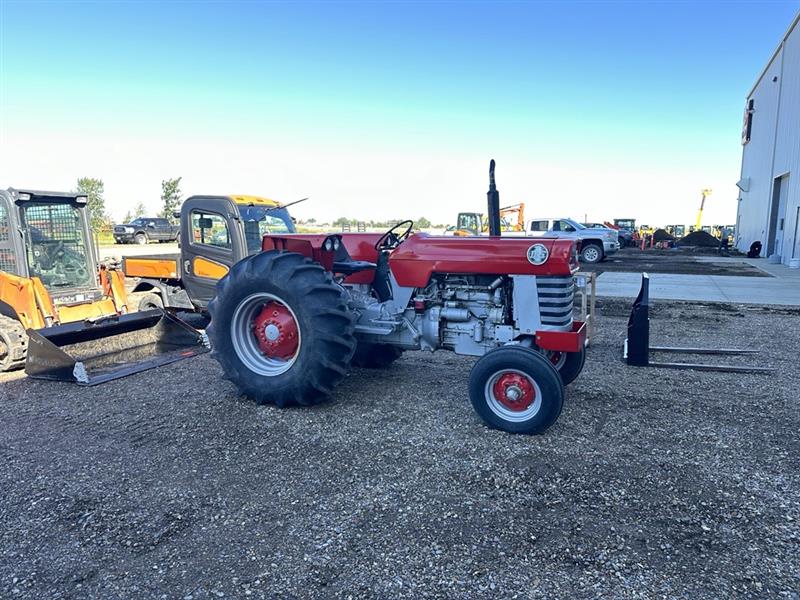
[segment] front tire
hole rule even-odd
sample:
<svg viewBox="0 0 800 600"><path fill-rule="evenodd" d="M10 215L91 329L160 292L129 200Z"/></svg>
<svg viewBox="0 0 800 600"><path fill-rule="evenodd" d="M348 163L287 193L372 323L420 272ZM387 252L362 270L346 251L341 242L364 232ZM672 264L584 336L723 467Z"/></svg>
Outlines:
<svg viewBox="0 0 800 600"><path fill-rule="evenodd" d="M134 238L136 244L139 245L144 245L148 243L148 238L146 234L144 233L137 233Z"/></svg>
<svg viewBox="0 0 800 600"><path fill-rule="evenodd" d="M153 293L148 293L141 297L138 307L138 312L157 309L164 309L163 299L159 294Z"/></svg>
<svg viewBox="0 0 800 600"><path fill-rule="evenodd" d="M546 356L558 372L565 386L573 382L581 372L584 366L586 358L586 353L585 348L581 348L578 352L562 352L554 351L546 353Z"/></svg>
<svg viewBox="0 0 800 600"><path fill-rule="evenodd" d="M24 328L17 320L0 314L0 372L13 371L24 367L27 351L28 338Z"/></svg>
<svg viewBox="0 0 800 600"><path fill-rule="evenodd" d="M260 404L274 404L280 407L295 405L313 405L325 400L347 372L355 349L354 320L341 289L320 265L296 253L269 251L251 256L237 263L217 285L217 295L207 306L212 320L207 330L212 348L212 355L221 365L226 375L244 394Z"/></svg>
<svg viewBox="0 0 800 600"><path fill-rule="evenodd" d="M583 263L594 264L600 262L603 258L603 249L596 244L589 244L581 249L581 259Z"/></svg>
<svg viewBox="0 0 800 600"><path fill-rule="evenodd" d="M559 374L549 361L536 350L508 347L494 349L476 361L469 378L469 394L474 409L488 426L511 433L535 434L544 432L557 420L563 406L564 388Z"/></svg>

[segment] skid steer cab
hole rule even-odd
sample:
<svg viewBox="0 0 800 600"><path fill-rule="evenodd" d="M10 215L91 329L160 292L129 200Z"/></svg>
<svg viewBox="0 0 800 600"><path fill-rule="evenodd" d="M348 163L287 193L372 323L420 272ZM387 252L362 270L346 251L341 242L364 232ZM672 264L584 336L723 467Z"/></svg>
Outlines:
<svg viewBox="0 0 800 600"><path fill-rule="evenodd" d="M478 358L468 380L469 395L475 411L490 426L514 433L542 433L556 421L562 409L565 386L577 377L585 362L586 325L573 319L574 274L578 269L577 249L573 240L500 238L497 218L494 235L487 237L436 237L412 232L413 222L404 220L383 233L353 233L337 235L265 235L260 252L235 263L218 284L215 297L208 306L211 317L208 333L213 355L243 393L258 402L283 406L316 404L327 397L351 366L386 367L406 350L446 350ZM497 195L490 190L490 214L498 212Z"/></svg>
<svg viewBox="0 0 800 600"><path fill-rule="evenodd" d="M9 189L0 191L0 370L7 371L25 367L27 375L38 378L73 381L89 385L106 381L205 351L203 335L163 311L140 314L130 314L123 273L99 264L94 239L89 224L86 196L82 194Z"/></svg>

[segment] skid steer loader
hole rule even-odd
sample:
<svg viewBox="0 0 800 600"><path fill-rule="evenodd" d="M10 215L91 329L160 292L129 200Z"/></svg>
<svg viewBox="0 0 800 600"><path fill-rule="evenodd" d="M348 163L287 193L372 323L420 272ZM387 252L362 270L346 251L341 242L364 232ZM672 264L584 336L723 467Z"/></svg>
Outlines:
<svg viewBox="0 0 800 600"><path fill-rule="evenodd" d="M0 191L0 372L24 367L28 375L35 378L63 380L92 385L192 356L207 350L205 336L173 315L160 309L130 314L123 273L99 264L89 224L86 195L11 189Z"/></svg>

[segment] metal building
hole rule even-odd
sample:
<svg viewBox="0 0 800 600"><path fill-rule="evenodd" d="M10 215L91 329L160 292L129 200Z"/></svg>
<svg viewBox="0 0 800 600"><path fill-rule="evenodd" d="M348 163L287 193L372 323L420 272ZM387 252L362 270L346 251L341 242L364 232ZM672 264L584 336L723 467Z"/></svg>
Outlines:
<svg viewBox="0 0 800 600"><path fill-rule="evenodd" d="M762 256L778 255L784 264L800 257L800 28L799 13L789 28L747 97L742 135L743 151L737 215L735 246L745 253L756 240L763 244Z"/></svg>

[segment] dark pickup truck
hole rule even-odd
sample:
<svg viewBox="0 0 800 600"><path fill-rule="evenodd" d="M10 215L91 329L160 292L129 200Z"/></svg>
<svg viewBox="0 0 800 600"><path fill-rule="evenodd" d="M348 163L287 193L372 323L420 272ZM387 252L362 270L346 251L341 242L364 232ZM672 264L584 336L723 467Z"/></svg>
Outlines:
<svg viewBox="0 0 800 600"><path fill-rule="evenodd" d="M173 242L178 241L180 229L179 226L170 224L168 220L164 218L152 218L140 217L126 224L114 225L113 230L113 235L116 243L121 244L134 243L142 245L150 241L167 242Z"/></svg>

